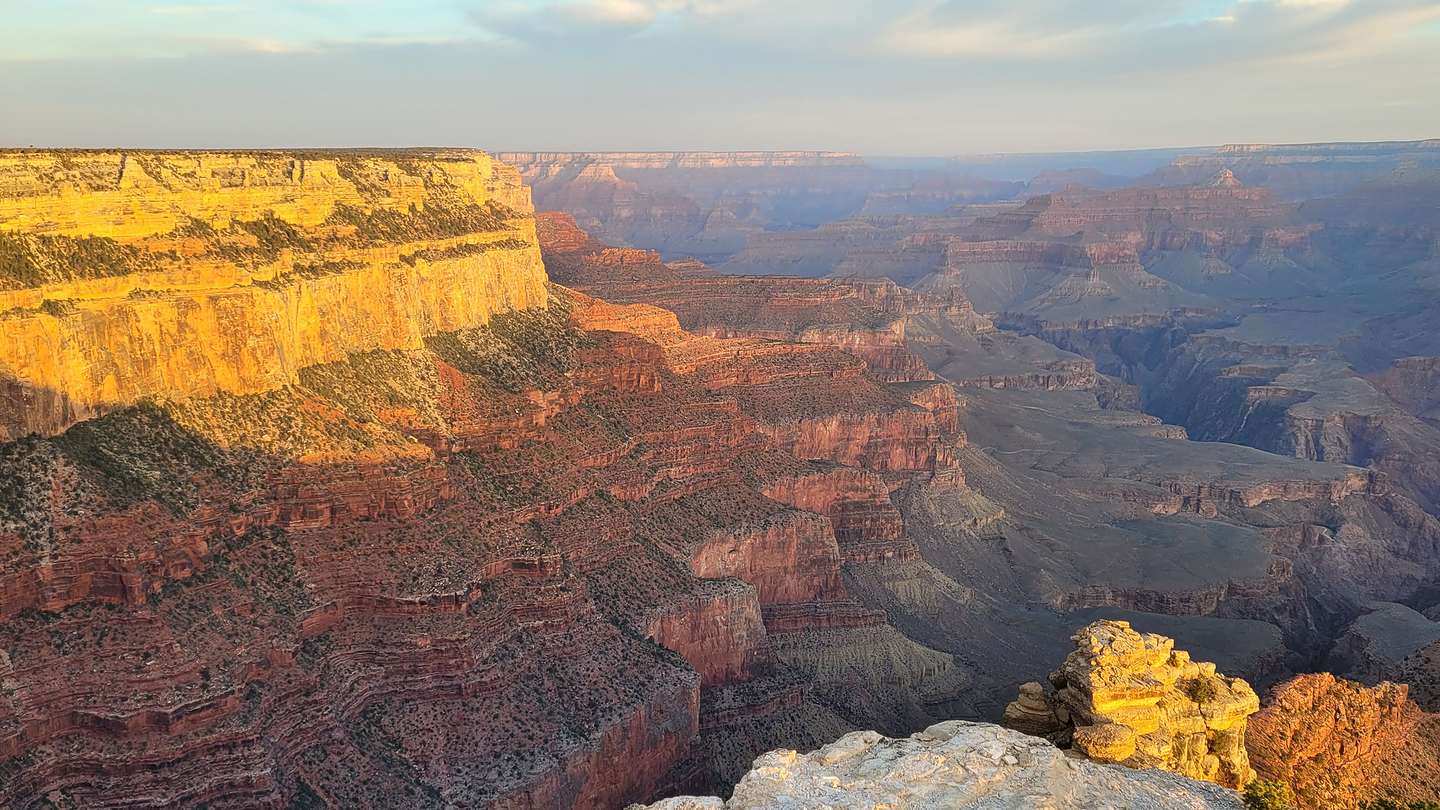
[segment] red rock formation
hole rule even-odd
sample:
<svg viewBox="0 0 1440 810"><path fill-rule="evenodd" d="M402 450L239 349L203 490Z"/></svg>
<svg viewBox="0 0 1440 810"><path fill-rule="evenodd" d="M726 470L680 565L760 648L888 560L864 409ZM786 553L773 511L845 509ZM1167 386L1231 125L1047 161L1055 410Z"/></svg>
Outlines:
<svg viewBox="0 0 1440 810"><path fill-rule="evenodd" d="M762 620L759 603L754 588L730 579L707 589L693 598L664 608L664 612L650 623L647 635L661 645L678 653L702 675L702 685L709 686L742 680L748 677L756 660L764 651L766 627Z"/></svg>
<svg viewBox="0 0 1440 810"><path fill-rule="evenodd" d="M720 338L760 338L837 346L862 359L877 377L890 382L933 378L923 362L905 348L905 317L923 312L963 318L974 316L968 302L958 295L928 296L907 291L888 281L806 279L790 277L721 275L696 264L665 264L652 252L607 247L590 238L568 214L548 213L537 215L538 231L551 274L562 283L612 302L653 304L676 313L680 325L690 332Z"/></svg>
<svg viewBox="0 0 1440 810"><path fill-rule="evenodd" d="M431 357L434 400L417 399L384 418L421 439L408 466L280 464L255 490L213 492L213 505L175 515L146 500L129 512L67 520L64 494L49 526L59 539L36 547L28 529L6 537L9 546L47 555L45 566L22 565L6 584L6 635L15 654L6 677L19 696L5 705L4 751L30 758L6 792L6 800L58 791L102 807L94 780L108 773L113 796L276 805L301 791L338 806L424 795L434 788L457 803L606 806L651 794L698 733L698 687L747 679L766 646L765 617L780 632L873 625L884 618L845 597L832 514L857 554L899 543L899 521L882 480L863 470L833 467L822 474L776 449L760 426L780 402L819 385L822 400L861 415L881 396L876 426L901 404L937 439L955 418L935 396L914 395L929 411L864 380L859 363L833 350L690 337L665 312L575 297L570 318L587 329L574 366L553 388L510 394L493 389L495 379ZM533 707L536 687L569 697L536 716L540 736L516 739L518 717L460 726L474 744L435 731L458 717L486 718L494 706ZM375 774L387 739L401 740L416 774L344 781L340 772ZM700 675L644 651L599 618L608 614L675 651ZM454 768L473 768L475 743L517 768L455 777ZM921 452L916 441L888 449L880 436L869 443L880 465ZM214 737L223 729L251 774L241 781ZM63 610L65 631L47 636L31 609ZM122 670L132 706L117 715L109 698ZM218 774L198 788L184 780L181 760ZM107 632L90 617L98 600L119 606ZM169 748L140 763L136 747L158 733ZM567 715L563 704L585 694L590 714ZM594 677L614 678L619 693L595 692ZM58 740L85 753L78 759L60 754ZM487 385L496 411L473 399ZM45 680L42 673L59 665L71 676ZM267 747L279 735L290 741L283 751Z"/></svg>
<svg viewBox="0 0 1440 810"><path fill-rule="evenodd" d="M1303 807L1337 807L1376 797L1392 797L1403 801L1433 799L1440 786L1440 718L1421 712L1407 697L1407 686L1385 682L1371 688L1324 673L1299 676L1275 688L1262 712L1252 717L1245 737L1252 765L1263 777L1289 782Z"/></svg>
<svg viewBox="0 0 1440 810"><path fill-rule="evenodd" d="M820 466L797 474L780 477L768 483L761 491L774 500L830 517L842 556L845 562L866 562L913 559L919 554L911 541L904 537L903 518L890 499L890 489L881 477L871 472L846 466Z"/></svg>
<svg viewBox="0 0 1440 810"><path fill-rule="evenodd" d="M888 493L908 475L950 465L959 406L947 387L931 383L887 384L853 355L827 344L689 334L674 314L651 306L612 304L550 286L547 309L498 313L482 325L424 335L419 344L361 352L296 370L296 384L275 390L158 402L78 424L62 435L0 444L0 473L15 483L0 508L0 803L32 807L45 800L93 807L187 805L279 807L301 800L333 806L611 807L655 794L694 758L707 718L704 694L741 686L772 667L769 637L882 626L885 616L854 601L841 582L842 563L912 556ZM916 301L884 284L763 292L782 323L798 322L831 295L845 313L902 312ZM830 737L837 721L812 702L803 679L748 711L782 713L786 737L743 736L747 747ZM883 357L894 378L918 372L885 322L873 321L852 342ZM591 266L618 274L664 271L652 253L598 248ZM732 744L726 763L755 755ZM844 424L863 432L858 440L834 434ZM528 216L517 217L516 234L530 234Z"/></svg>

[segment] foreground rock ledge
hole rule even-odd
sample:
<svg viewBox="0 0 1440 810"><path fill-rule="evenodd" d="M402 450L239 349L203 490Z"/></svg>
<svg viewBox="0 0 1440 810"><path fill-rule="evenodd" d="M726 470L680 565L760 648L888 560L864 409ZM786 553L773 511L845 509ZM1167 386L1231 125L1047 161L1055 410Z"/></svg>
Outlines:
<svg viewBox="0 0 1440 810"><path fill-rule="evenodd" d="M872 731L853 732L809 755L781 749L759 757L727 802L715 797L676 797L647 806L651 810L747 810L751 808L888 808L953 808L1085 810L1091 808L1169 809L1196 808L1242 808L1239 794L1213 784L1192 780L1159 770L1137 770L1092 762L1066 754L1044 740L989 724L949 720L904 739L891 739Z"/></svg>

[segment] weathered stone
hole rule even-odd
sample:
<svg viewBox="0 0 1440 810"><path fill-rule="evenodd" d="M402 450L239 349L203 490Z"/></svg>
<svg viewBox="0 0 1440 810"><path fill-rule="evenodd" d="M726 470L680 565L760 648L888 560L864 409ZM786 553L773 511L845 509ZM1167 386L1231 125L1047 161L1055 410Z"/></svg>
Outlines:
<svg viewBox="0 0 1440 810"><path fill-rule="evenodd" d="M1052 700L1069 711L1075 749L1097 760L1122 763L1136 767L1155 767L1237 788L1252 777L1243 742L1246 718L1259 709L1258 697L1245 681L1216 674L1213 663L1191 661L1188 652L1174 650L1174 640L1159 635L1137 633L1127 622L1106 620L1092 623L1072 637L1077 647L1050 680L1058 688ZM1022 698L1007 708L1006 716L1037 706L1036 683L1022 686Z"/></svg>
<svg viewBox="0 0 1440 810"><path fill-rule="evenodd" d="M1043 686L1036 682L1028 682L1020 686L1018 699L1006 706L1002 722L1003 726L1036 736L1045 736L1062 730L1066 726L1057 715L1054 708L1047 697Z"/></svg>
<svg viewBox="0 0 1440 810"><path fill-rule="evenodd" d="M1050 808L1054 810L1241 808L1238 794L1224 788L1158 771L1142 771L1113 767L1071 757L1043 741L992 725L954 721L942 723L904 739L891 739L872 732L855 732L809 755L781 749L761 756L737 786L731 799L677 797L649 805L648 810L824 810L832 808L884 808L888 810L953 810L1001 808Z"/></svg>
<svg viewBox="0 0 1440 810"><path fill-rule="evenodd" d="M1104 724L1080 726L1075 729L1073 740L1074 748L1095 761L1121 763L1130 760L1136 753L1137 731L1131 727L1117 723L1102 723Z"/></svg>

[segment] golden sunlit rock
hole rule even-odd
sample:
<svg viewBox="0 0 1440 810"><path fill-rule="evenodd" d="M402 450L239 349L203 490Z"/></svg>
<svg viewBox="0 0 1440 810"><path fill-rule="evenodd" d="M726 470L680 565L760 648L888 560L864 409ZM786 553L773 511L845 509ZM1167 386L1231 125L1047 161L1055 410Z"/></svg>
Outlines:
<svg viewBox="0 0 1440 810"><path fill-rule="evenodd" d="M1005 723L1015 729L1045 735L1047 726L1034 720L1049 708L1053 716L1069 715L1073 748L1092 759L1143 768L1154 767L1238 789L1252 777L1245 746L1246 719L1259 710L1259 698L1246 681L1217 674L1213 663L1191 661L1188 653L1174 649L1174 640L1160 635L1138 633L1126 621L1104 620L1089 624L1072 637L1076 647L1052 678L1057 688L1052 698L1035 693L1038 683L1022 686L1020 699L1007 708Z"/></svg>
<svg viewBox="0 0 1440 810"><path fill-rule="evenodd" d="M299 369L370 349L414 349L429 335L483 325L496 313L545 305L545 278L528 212L529 194L514 170L477 151L185 153L179 152L0 152L0 313L7 339L0 346L0 377L23 392L19 405L0 416L0 436L58 432L74 422L153 395L259 394L294 382Z"/></svg>

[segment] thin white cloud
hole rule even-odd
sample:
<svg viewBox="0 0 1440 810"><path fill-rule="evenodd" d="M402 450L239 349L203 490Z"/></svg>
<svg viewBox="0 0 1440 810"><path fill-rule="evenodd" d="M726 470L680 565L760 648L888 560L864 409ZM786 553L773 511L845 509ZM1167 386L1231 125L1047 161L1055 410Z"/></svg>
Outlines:
<svg viewBox="0 0 1440 810"><path fill-rule="evenodd" d="M512 0L504 3L486 2L472 7L470 17L481 28L509 39L526 42L547 42L557 40L593 40L628 36L647 30L663 19L704 23L748 13L760 22L776 11L763 0L555 0L538 5Z"/></svg>
<svg viewBox="0 0 1440 810"><path fill-rule="evenodd" d="M191 3L153 6L148 9L149 13L160 15L199 15L221 13L230 13L246 11L249 7L239 4L205 4Z"/></svg>
<svg viewBox="0 0 1440 810"><path fill-rule="evenodd" d="M1103 33L1095 29L1081 29L1056 33L1031 32L1005 21L984 21L966 25L939 27L919 23L898 25L885 34L881 42L884 47L901 52L929 56L956 56L989 58L1048 57L1074 52L1096 40Z"/></svg>
<svg viewBox="0 0 1440 810"><path fill-rule="evenodd" d="M900 55L998 61L1049 61L1080 66L1090 62L1113 66L1123 64L1160 69L1204 64L1354 58L1375 52L1420 25L1440 18L1440 1L1423 0L1235 0L1226 12L1199 19L1191 17L1189 3L1158 2L1145 6L1122 2L1107 5L1101 14L1093 6L1048 0L1019 4L1000 4L977 0L928 3L897 19L876 38L881 48Z"/></svg>

